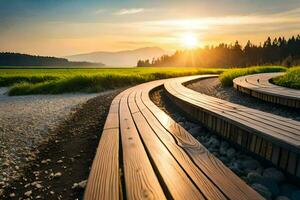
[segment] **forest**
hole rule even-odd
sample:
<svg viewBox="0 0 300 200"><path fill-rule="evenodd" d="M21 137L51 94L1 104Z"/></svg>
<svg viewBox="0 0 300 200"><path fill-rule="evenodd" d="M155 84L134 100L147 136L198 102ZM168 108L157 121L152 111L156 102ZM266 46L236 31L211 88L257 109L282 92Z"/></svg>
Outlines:
<svg viewBox="0 0 300 200"><path fill-rule="evenodd" d="M283 65L288 67L300 64L300 34L287 39L284 37L280 37L272 39L269 36L266 41L258 45L253 44L250 40L247 43L243 48L237 40L234 44L226 44L222 43L216 46L207 46L202 48L191 50L176 51L173 55L164 55L159 58L155 58L152 60L139 60L137 64L138 67L146 67L161 66L166 67L170 66L175 67L175 66L186 67L224 67L228 68L237 67L244 67L258 65Z"/></svg>
<svg viewBox="0 0 300 200"><path fill-rule="evenodd" d="M103 64L99 63L79 62L71 62L66 59L62 58L43 56L38 56L23 54L18 53L2 52L4 53L0 53L0 66L95 66L95 65L99 66L103 66Z"/></svg>

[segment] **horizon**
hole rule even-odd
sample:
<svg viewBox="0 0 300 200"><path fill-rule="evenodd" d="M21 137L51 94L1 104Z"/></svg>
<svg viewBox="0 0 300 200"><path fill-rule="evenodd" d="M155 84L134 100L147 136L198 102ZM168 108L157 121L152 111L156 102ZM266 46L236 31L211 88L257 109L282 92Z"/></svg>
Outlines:
<svg viewBox="0 0 300 200"><path fill-rule="evenodd" d="M0 52L13 52L61 57L98 51L112 52L150 47L158 47L171 52L188 48L196 48L223 43L234 43L237 39L242 46L249 40L255 44L261 43L268 37L289 37L300 34L300 2L295 0L282 1L276 0L268 0L263 2L256 0L244 0L238 4L232 0L219 0L212 2L206 0L201 2L193 0L183 3L179 1L153 1L149 2L143 1L128 0L121 2L112 1L108 2L75 0L71 2L50 1L32 1L13 0L8 2L0 1L0 16L2 20L0 24L3 28L0 32Z"/></svg>

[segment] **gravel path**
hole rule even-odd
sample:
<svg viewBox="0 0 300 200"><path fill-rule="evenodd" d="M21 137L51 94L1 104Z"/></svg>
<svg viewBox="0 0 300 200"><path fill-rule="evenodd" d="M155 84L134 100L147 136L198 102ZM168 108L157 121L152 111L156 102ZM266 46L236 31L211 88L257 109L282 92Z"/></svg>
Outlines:
<svg viewBox="0 0 300 200"><path fill-rule="evenodd" d="M0 189L13 180L18 178L24 166L30 161L34 160L39 150L34 150L37 146L49 140L52 131L71 113L81 104L94 97L100 94L76 94L54 95L42 95L20 96L15 96L11 97L3 94L8 90L5 88L0 88L0 173Z"/></svg>
<svg viewBox="0 0 300 200"><path fill-rule="evenodd" d="M269 103L250 96L246 94L237 91L231 87L223 87L220 82L218 78L210 78L206 79L188 85L187 87L196 91L228 101L234 103L266 112L281 116L294 119L295 120L300 121L300 114L299 109L290 108L276 104Z"/></svg>
<svg viewBox="0 0 300 200"><path fill-rule="evenodd" d="M112 99L124 89L119 89L97 94L97 97L90 99L76 108L74 112L72 111L51 133L51 137L48 142L38 146L37 151L35 154L36 158L29 163L24 169L21 177L15 180L5 187L0 188L3 194L0 194L0 199L6 200L33 199L50 199L67 200L82 199L84 190L92 163L95 155L104 124Z"/></svg>

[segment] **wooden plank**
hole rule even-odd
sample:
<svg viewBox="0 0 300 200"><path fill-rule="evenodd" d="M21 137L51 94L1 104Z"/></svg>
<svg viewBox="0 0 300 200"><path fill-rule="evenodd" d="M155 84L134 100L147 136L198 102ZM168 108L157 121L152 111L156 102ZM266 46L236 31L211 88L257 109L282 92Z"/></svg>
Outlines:
<svg viewBox="0 0 300 200"><path fill-rule="evenodd" d="M271 126L267 126L263 123L268 122L265 118L262 120L255 119L259 117L257 116L255 118L242 111L240 112L232 112L232 110L241 110L238 105L231 106L226 109L222 113L222 107L218 108L216 106L212 100L217 99L212 97L207 97L207 95L200 94L196 92L177 84L182 81L180 79L176 84L169 81L165 85L166 90L170 92L174 95L175 94L178 98L183 99L199 106L203 109L203 108L207 108L205 111L209 113L217 114L221 117L229 119L228 115L237 115L237 117L234 117L230 123L240 121L238 124L239 127L245 127L244 120L240 120L240 115L247 117L247 121L252 120L253 125L247 126L248 130L250 128L255 131L257 131L257 125L261 123L260 128L262 133L269 132L269 136L278 137L278 141L286 141L290 144L295 144L295 146L298 146L300 137L299 136L300 123L290 120L284 120L283 124L280 120L274 122ZM231 112L227 112L225 111L231 108ZM286 133L286 131L291 131L292 134ZM259 111L254 113L259 114ZM171 87L173 83L175 86ZM221 102L224 100L217 100ZM225 105L225 103L219 103L221 104ZM273 129L275 125L276 129ZM288 126L290 123L291 127ZM270 130L265 130L266 128ZM291 137L293 139L288 139ZM272 123L272 117L271 120Z"/></svg>
<svg viewBox="0 0 300 200"><path fill-rule="evenodd" d="M262 74L258 74L239 77L233 80L234 88L235 88L239 91L249 94L257 98L267 101L280 104L287 106L299 108L300 96L300 91L295 89L287 88L271 84L269 80L278 76L282 75L284 73L266 73Z"/></svg>
<svg viewBox="0 0 300 200"><path fill-rule="evenodd" d="M120 195L119 184L120 186L119 173L119 129L111 129L103 131L96 155L94 159L90 174L88 180L87 186L85 191L84 200L107 199L119 199Z"/></svg>
<svg viewBox="0 0 300 200"><path fill-rule="evenodd" d="M151 164L138 133L137 131L127 103L128 97L122 97L120 104L120 125L122 144L123 162L125 181L126 191L127 199L165 199L165 196Z"/></svg>
<svg viewBox="0 0 300 200"><path fill-rule="evenodd" d="M152 113L159 121L173 136L176 140L176 143L180 145L189 155L195 163L217 186L219 188L223 191L225 195L232 199L248 199L252 198L261 199L263 198L259 195L247 185L231 171L226 167L217 159L209 153L200 150L205 148L187 132L166 115L165 113L155 106L152 105L154 104L148 101L149 97L145 91L142 95L142 99L145 105L150 109ZM200 145L200 149L197 145Z"/></svg>
<svg viewBox="0 0 300 200"><path fill-rule="evenodd" d="M150 111L149 109L145 109L145 106L141 100L141 90L140 93L137 93L136 100L138 107L142 108L141 110L141 114L144 118L144 122L143 129L146 127L153 129L151 130L144 130L148 137L152 134L148 134L152 131L156 132L154 133L168 149L172 155L180 165L193 181L206 198L211 199L227 199L218 188L214 184L193 162L182 148L176 142L172 136L160 123ZM200 153L207 150L195 146L199 150L199 154ZM170 167L166 166L164 162L161 162L164 164L163 168L170 169ZM178 190L178 188L175 184L173 189ZM153 141L148 138L144 141ZM168 179L168 177L169 169L166 175ZM148 124L144 124L146 120ZM174 176L174 173L171 175ZM192 143L189 144L192 145Z"/></svg>

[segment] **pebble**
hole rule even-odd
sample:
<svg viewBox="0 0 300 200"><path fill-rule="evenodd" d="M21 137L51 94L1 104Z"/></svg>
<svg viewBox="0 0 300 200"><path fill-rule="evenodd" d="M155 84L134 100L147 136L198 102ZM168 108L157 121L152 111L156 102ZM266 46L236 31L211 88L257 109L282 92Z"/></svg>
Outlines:
<svg viewBox="0 0 300 200"><path fill-rule="evenodd" d="M294 192L291 197L291 200L299 200L300 198L300 190L298 190Z"/></svg>
<svg viewBox="0 0 300 200"><path fill-rule="evenodd" d="M259 193L268 200L271 200L272 196L271 192L263 185L255 183L250 186Z"/></svg>
<svg viewBox="0 0 300 200"><path fill-rule="evenodd" d="M88 180L84 180L78 183L74 183L72 187L72 189L84 189L86 187L87 181Z"/></svg>
<svg viewBox="0 0 300 200"><path fill-rule="evenodd" d="M194 135L200 136L200 134L202 130L202 128L200 127L195 127L188 130L188 132L194 136L196 136Z"/></svg>
<svg viewBox="0 0 300 200"><path fill-rule="evenodd" d="M249 159L242 161L243 168L250 170L256 170L259 166L260 168L260 163L256 160L252 159Z"/></svg>
<svg viewBox="0 0 300 200"><path fill-rule="evenodd" d="M32 194L32 190L30 190L24 193L24 195L28 197L30 197Z"/></svg>
<svg viewBox="0 0 300 200"><path fill-rule="evenodd" d="M48 140L51 135L48 135L49 131L53 130L63 121L67 118L74 108L90 99L99 95L100 94L73 94L51 95L39 95L17 96L9 96L0 94L0 133L1 137L0 144L1 153L0 160L0 179L9 183L14 179L17 179L22 174L22 168L26 167L27 161L29 162L36 159L36 155L38 154L37 147Z"/></svg>
<svg viewBox="0 0 300 200"><path fill-rule="evenodd" d="M41 163L44 164L51 162L51 159L44 159L46 160L42 160Z"/></svg>
<svg viewBox="0 0 300 200"><path fill-rule="evenodd" d="M9 197L15 197L15 193L10 193Z"/></svg>
<svg viewBox="0 0 300 200"><path fill-rule="evenodd" d="M234 148L229 148L226 153L227 157L230 159L232 159L234 157L236 152Z"/></svg>
<svg viewBox="0 0 300 200"><path fill-rule="evenodd" d="M220 144L219 140L214 137L211 137L207 143L207 146L214 148L217 148Z"/></svg>
<svg viewBox="0 0 300 200"><path fill-rule="evenodd" d="M184 124L184 127L188 130L193 128L198 127L198 125L191 122L186 121Z"/></svg>
<svg viewBox="0 0 300 200"><path fill-rule="evenodd" d="M54 177L55 178L63 176L62 175L62 173L60 172L58 172L53 175Z"/></svg>
<svg viewBox="0 0 300 200"><path fill-rule="evenodd" d="M280 186L280 191L281 195L285 196L289 198L291 198L291 195L299 189L294 185L285 183L281 185Z"/></svg>
<svg viewBox="0 0 300 200"><path fill-rule="evenodd" d="M259 182L260 179L261 181L262 176L258 173L255 171L251 171L253 172L249 172L247 176L247 178L251 184L252 183Z"/></svg>
<svg viewBox="0 0 300 200"><path fill-rule="evenodd" d="M275 200L289 200L291 199L285 196L278 196L278 198L277 196Z"/></svg>
<svg viewBox="0 0 300 200"><path fill-rule="evenodd" d="M264 177L272 179L278 183L283 182L285 179L285 175L280 171L275 168L268 168L263 171L263 175Z"/></svg>

